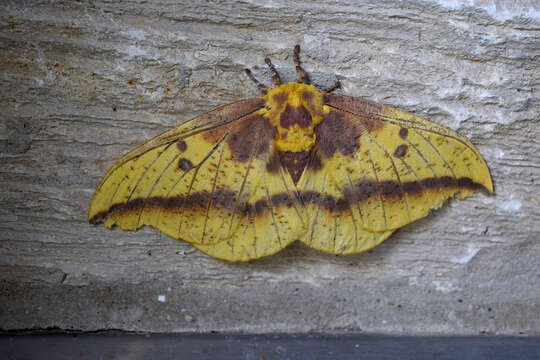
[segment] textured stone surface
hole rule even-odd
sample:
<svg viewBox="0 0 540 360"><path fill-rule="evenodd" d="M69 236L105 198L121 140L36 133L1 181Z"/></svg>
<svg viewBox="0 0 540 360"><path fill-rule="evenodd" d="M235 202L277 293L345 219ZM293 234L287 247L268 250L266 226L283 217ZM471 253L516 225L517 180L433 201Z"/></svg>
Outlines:
<svg viewBox="0 0 540 360"><path fill-rule="evenodd" d="M0 328L9 329L60 327L66 329L120 329L146 331L361 331L373 333L504 334L540 334L540 126L540 10L536 1L366 1L313 1L295 4L284 0L235 2L216 1L185 3L124 1L3 1L0 5ZM455 201L425 219L405 227L380 246L365 254L341 257L326 255L296 244L274 256L247 264L228 264L213 259L150 228L130 233L87 224L86 213L93 190L114 159L151 136L216 106L259 94L242 72L246 66L269 85L271 79L262 59L271 56L285 81L295 80L291 51L296 42L302 45L304 64L314 83L324 88L340 78L345 94L360 96L408 110L460 131L477 145L491 169L497 196L478 195L464 201Z"/></svg>

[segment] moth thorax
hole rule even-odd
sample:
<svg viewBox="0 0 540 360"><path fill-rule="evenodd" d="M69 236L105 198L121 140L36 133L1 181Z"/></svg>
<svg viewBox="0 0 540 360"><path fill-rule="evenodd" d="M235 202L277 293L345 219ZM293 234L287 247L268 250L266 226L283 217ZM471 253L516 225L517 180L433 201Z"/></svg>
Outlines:
<svg viewBox="0 0 540 360"><path fill-rule="evenodd" d="M316 142L315 128L322 120L322 95L314 86L297 83L289 83L269 90L265 98L266 102L266 106L262 111L264 115L276 129L276 134L275 139L277 148L281 151L290 152L302 152L311 150Z"/></svg>

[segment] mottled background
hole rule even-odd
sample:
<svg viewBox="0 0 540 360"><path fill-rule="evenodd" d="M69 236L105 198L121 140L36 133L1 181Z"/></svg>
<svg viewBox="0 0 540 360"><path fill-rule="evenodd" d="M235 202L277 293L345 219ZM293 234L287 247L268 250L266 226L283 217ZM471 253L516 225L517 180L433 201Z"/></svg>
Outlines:
<svg viewBox="0 0 540 360"><path fill-rule="evenodd" d="M59 328L89 330L294 332L317 331L346 331L401 334L540 334L540 124L540 5L536 0L338 1L291 2L286 0L200 1L184 4L167 1L3 1L0 7L0 329ZM270 75L262 59L271 57L285 81L296 80L291 53L296 43L301 44L304 64L315 84L326 87L341 79L344 93L396 106L441 123L468 136L484 155L494 178L496 196L477 195L464 201L456 201L420 221L403 228L379 247L355 256L331 256L296 244L276 255L246 264L229 264L211 258L150 228L130 233L87 224L86 212L95 186L114 160L137 144L177 124L220 105L259 94L242 70L247 67L270 85Z"/></svg>

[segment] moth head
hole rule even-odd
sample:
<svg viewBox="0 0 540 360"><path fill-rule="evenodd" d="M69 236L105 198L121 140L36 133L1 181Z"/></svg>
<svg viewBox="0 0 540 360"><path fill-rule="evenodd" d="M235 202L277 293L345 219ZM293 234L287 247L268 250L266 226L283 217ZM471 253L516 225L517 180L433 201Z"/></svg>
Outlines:
<svg viewBox="0 0 540 360"><path fill-rule="evenodd" d="M275 140L277 148L281 151L299 152L308 151L315 145L316 137L314 129L323 119L323 115L322 94L313 85L291 82L268 90L264 98L266 102L265 107L261 110L261 114L267 118L276 130Z"/></svg>

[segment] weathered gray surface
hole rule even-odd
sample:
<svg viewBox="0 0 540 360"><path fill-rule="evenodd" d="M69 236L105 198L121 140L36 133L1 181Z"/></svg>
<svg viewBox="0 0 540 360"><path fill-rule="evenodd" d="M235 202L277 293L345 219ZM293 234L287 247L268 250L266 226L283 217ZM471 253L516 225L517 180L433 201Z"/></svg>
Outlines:
<svg viewBox="0 0 540 360"><path fill-rule="evenodd" d="M185 5L140 1L92 2L2 1L0 8L1 173L0 238L0 328L125 329L147 331L357 331L391 333L500 334L540 334L540 132L539 128L540 52L540 11L537 1L488 1L332 2L314 1L294 5L286 0L256 1L237 3L216 1ZM302 44L304 63L314 82L324 88L341 78L345 92L410 110L458 130L475 142L491 168L497 196L478 195L464 201L455 201L425 219L404 228L370 253L336 258L296 244L274 256L247 264L225 264L148 228L134 233L88 225L85 214L94 188L113 161L136 144L176 124L219 105L259 94L241 71L249 66L260 79L270 80L262 58L270 55L286 81L295 79L290 53L295 43Z"/></svg>

